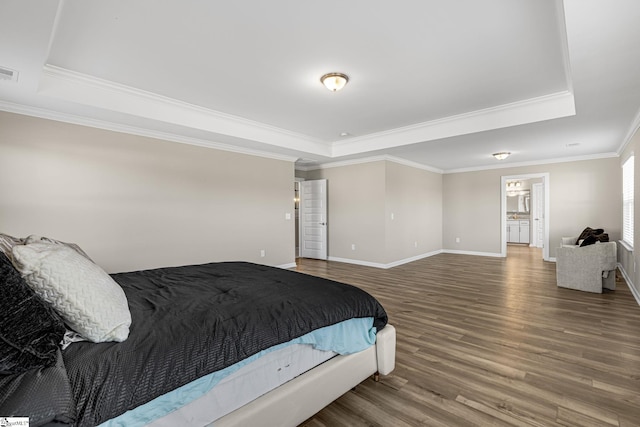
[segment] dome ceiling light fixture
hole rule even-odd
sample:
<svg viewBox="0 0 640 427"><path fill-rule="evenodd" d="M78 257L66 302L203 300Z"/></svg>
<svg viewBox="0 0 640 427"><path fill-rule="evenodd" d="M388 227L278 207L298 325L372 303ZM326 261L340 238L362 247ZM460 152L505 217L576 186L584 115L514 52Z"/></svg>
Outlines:
<svg viewBox="0 0 640 427"><path fill-rule="evenodd" d="M346 74L335 72L331 72L333 73L328 73L322 76L320 80L324 85L328 89L333 92L339 91L346 85L349 80L348 76Z"/></svg>
<svg viewBox="0 0 640 427"><path fill-rule="evenodd" d="M503 160L510 156L511 153L509 152L500 152L492 154L493 157L499 160Z"/></svg>

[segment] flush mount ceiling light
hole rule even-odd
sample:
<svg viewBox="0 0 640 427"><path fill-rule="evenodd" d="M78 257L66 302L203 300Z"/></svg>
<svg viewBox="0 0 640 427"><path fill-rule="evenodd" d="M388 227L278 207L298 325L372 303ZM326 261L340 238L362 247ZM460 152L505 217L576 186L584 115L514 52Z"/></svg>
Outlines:
<svg viewBox="0 0 640 427"><path fill-rule="evenodd" d="M348 76L342 73L332 72L334 73L329 73L322 76L320 80L328 89L334 92L341 90L345 86L349 79Z"/></svg>
<svg viewBox="0 0 640 427"><path fill-rule="evenodd" d="M499 160L503 160L507 158L512 153L508 152L500 152L492 154L492 156Z"/></svg>

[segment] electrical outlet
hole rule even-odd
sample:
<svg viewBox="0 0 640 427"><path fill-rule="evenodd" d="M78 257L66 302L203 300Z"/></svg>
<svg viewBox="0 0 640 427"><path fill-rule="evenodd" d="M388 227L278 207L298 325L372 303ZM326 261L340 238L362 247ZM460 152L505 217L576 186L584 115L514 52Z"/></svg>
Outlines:
<svg viewBox="0 0 640 427"><path fill-rule="evenodd" d="M414 243L414 247L417 248L418 247L418 243L416 240Z"/></svg>
<svg viewBox="0 0 640 427"><path fill-rule="evenodd" d="M351 250L354 251L356 250L356 248L355 244L352 244L351 246Z"/></svg>
<svg viewBox="0 0 640 427"><path fill-rule="evenodd" d="M263 257L265 257L266 253L266 252L263 248L260 252L260 256Z"/></svg>
<svg viewBox="0 0 640 427"><path fill-rule="evenodd" d="M456 243L460 243L461 240L460 237L456 237L455 240Z"/></svg>

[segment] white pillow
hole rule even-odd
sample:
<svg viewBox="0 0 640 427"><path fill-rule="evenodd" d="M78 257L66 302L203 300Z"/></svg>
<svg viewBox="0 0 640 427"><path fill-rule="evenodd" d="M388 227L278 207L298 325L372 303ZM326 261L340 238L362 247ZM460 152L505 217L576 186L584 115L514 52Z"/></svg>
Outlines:
<svg viewBox="0 0 640 427"><path fill-rule="evenodd" d="M67 246L48 243L34 243L25 245L17 245L12 248L15 264L29 286L56 310L70 327L84 337L94 342L123 341L128 337L131 318L126 297L121 287L105 272L98 266Z"/></svg>

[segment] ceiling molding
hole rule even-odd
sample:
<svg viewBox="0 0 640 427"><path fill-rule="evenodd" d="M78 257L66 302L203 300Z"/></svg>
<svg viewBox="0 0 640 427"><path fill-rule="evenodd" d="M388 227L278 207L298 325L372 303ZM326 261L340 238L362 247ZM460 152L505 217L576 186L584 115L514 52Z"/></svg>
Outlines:
<svg viewBox="0 0 640 427"><path fill-rule="evenodd" d="M573 94L568 91L552 94L431 121L331 143L325 143L307 136L206 108L49 64L45 64L40 82L39 93L73 102L187 127L259 142L327 157L339 157L433 140L574 115L575 107Z"/></svg>
<svg viewBox="0 0 640 427"><path fill-rule="evenodd" d="M640 110L639 108L631 124L627 133L616 153L621 156L623 152L631 141L640 128Z"/></svg>
<svg viewBox="0 0 640 427"><path fill-rule="evenodd" d="M620 156L616 153L602 153L598 154L561 158L536 161L511 163L506 163L499 165L475 167L445 170L443 174L449 174L471 172L489 170L502 169L520 167L532 166L580 161L604 159L609 158L616 158Z"/></svg>
<svg viewBox="0 0 640 427"><path fill-rule="evenodd" d="M572 93L574 92L571 65L568 42L564 4L564 0L557 0L555 1L557 16L557 25L559 33L565 74L567 87L568 91Z"/></svg>
<svg viewBox="0 0 640 427"><path fill-rule="evenodd" d="M298 150L324 156L330 156L330 145L305 135L191 104L153 93L95 77L49 64L43 67L38 93L69 101L117 112L206 131L255 141L284 148Z"/></svg>
<svg viewBox="0 0 640 427"><path fill-rule="evenodd" d="M343 167L352 166L360 164L371 163L376 162L383 161L387 160L385 155L380 155L378 156L374 156L348 160L322 163L305 166L303 165L296 165L296 170L307 171L327 169L339 167Z"/></svg>
<svg viewBox="0 0 640 427"><path fill-rule="evenodd" d="M427 165L422 164L412 161L404 159L389 155L386 155L386 160L392 162L400 164L406 166L418 169L429 171L434 173L443 174L444 172L443 170Z"/></svg>
<svg viewBox="0 0 640 427"><path fill-rule="evenodd" d="M296 166L296 170L306 171L351 166L359 164L381 161L389 161L415 168L429 171L441 174L450 174L491 170L542 165L580 161L594 160L619 157L618 153L604 153L600 154L588 155L527 162L508 163L500 165L483 166L445 170L440 169L426 165L389 155L382 155L343 161L326 163L305 167Z"/></svg>
<svg viewBox="0 0 640 427"><path fill-rule="evenodd" d="M340 141L334 142L331 152L331 157L337 157L362 153L416 143L508 127L575 115L575 100L572 92L564 91L552 94L475 111L409 126Z"/></svg>
<svg viewBox="0 0 640 427"><path fill-rule="evenodd" d="M295 162L299 158L292 156L282 155L225 144L156 131L73 115L36 107L12 103L0 100L0 111L3 111L67 123L162 140L186 144L235 153L291 162ZM485 166L444 170L397 157L388 155L373 156L364 158L333 162L310 166L295 166L296 170L306 171L348 166L379 161L390 161L411 167L441 174L449 174L539 165L608 158L619 157L624 147L617 152L528 162L507 163L500 165ZM635 133L640 127L640 109L628 134L626 146Z"/></svg>
<svg viewBox="0 0 640 427"><path fill-rule="evenodd" d="M350 166L366 163L369 163L381 161L388 161L414 168L428 171L440 174L444 172L443 170L408 160L389 155L380 155L378 156L374 156L356 159L341 161L324 163L306 167L296 167L296 169L305 171Z"/></svg>
<svg viewBox="0 0 640 427"><path fill-rule="evenodd" d="M264 151L249 149L227 144L220 143L168 133L94 119L59 112L41 108L12 103L0 100L0 110L9 112L78 125L145 137L197 146L224 151L290 162L294 162L299 158L292 156L282 155Z"/></svg>

